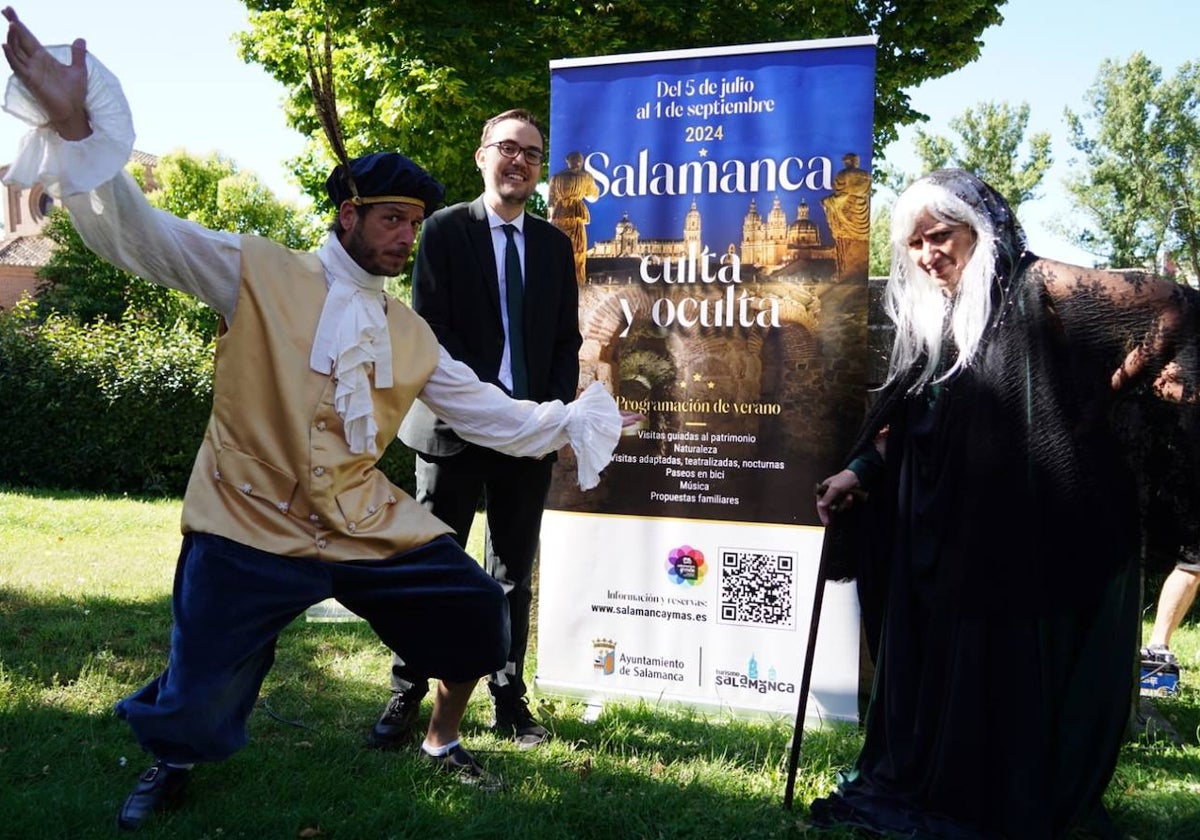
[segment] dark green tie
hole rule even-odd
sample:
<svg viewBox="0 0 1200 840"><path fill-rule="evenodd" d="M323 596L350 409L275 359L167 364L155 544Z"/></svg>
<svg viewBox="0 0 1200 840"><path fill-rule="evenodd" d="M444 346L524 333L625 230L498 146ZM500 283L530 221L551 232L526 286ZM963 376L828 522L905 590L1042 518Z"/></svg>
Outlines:
<svg viewBox="0 0 1200 840"><path fill-rule="evenodd" d="M519 254L513 235L516 228L511 224L503 224L502 228L506 236L505 261L506 300L508 316L510 363L513 384L512 395L516 398L527 398L529 394L523 328L523 281Z"/></svg>

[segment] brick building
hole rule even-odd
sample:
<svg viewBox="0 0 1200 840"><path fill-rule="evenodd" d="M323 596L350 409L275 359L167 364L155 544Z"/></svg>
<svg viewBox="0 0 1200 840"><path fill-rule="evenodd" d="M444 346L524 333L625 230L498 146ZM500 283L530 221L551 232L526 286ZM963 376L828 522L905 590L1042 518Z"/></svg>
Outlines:
<svg viewBox="0 0 1200 840"><path fill-rule="evenodd" d="M48 262L54 246L41 232L47 218L58 202L39 185L29 189L3 183L3 235L0 239L0 309L10 309L26 292L33 294L40 282L36 272ZM151 170L158 161L155 156L134 150L130 162L144 165L147 169L148 186L152 186ZM0 167L0 179L7 175L9 166Z"/></svg>

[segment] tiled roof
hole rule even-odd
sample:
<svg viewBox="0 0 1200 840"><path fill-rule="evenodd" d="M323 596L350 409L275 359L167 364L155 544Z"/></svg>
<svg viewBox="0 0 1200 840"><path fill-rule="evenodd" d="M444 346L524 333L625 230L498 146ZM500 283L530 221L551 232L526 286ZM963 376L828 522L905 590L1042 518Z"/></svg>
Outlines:
<svg viewBox="0 0 1200 840"><path fill-rule="evenodd" d="M0 266L16 266L38 268L46 265L55 246L51 239L38 235L5 235L0 224ZM133 148L130 155L130 162L141 164L151 170L157 165L159 157ZM0 176L7 172L11 164L0 166Z"/></svg>
<svg viewBox="0 0 1200 840"><path fill-rule="evenodd" d="M6 265L35 267L41 267L47 264L55 244L48 236L10 236L0 240L0 265Z"/></svg>

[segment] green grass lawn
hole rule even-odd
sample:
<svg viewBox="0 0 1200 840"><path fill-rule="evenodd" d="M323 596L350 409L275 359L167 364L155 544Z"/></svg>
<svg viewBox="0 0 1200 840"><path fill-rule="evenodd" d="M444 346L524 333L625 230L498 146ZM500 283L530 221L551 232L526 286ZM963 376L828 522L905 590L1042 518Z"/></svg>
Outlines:
<svg viewBox="0 0 1200 840"><path fill-rule="evenodd" d="M813 836L804 826L807 800L832 788L835 771L853 761L861 737L852 726L808 732L793 813L782 808L790 720L748 720L634 703L608 703L597 722L584 722L581 704L543 696L534 700L538 716L557 736L546 748L523 753L489 735L486 689L477 690L464 724L465 741L510 784L504 793L483 794L429 773L412 752L380 753L364 749L364 735L385 701L390 655L363 623L296 623L285 632L251 724L252 743L227 762L198 769L183 808L147 825L140 835L152 838L536 838L757 838ZM166 662L170 615L169 595L178 543L179 502L0 491L0 838L113 837L115 812L147 760L111 709L115 701L158 673ZM1186 672L1182 696L1157 705L1184 743L1142 736L1128 742L1106 800L1119 826L1141 840L1200 839L1200 630L1187 623L1172 641ZM856 835L834 832L818 835L833 840Z"/></svg>

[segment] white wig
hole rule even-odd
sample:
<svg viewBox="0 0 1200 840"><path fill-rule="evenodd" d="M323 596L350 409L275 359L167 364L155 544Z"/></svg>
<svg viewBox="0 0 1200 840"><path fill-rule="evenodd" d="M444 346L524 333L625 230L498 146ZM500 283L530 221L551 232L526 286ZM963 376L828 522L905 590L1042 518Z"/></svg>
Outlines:
<svg viewBox="0 0 1200 840"><path fill-rule="evenodd" d="M887 383L903 378L915 366L922 366L910 390L919 391L931 382L946 380L970 365L978 351L992 312L992 290L997 256L996 233L992 218L982 209L967 201L942 178L927 176L910 185L900 196L893 207L891 234L892 258L891 274L884 295L884 309L896 327ZM908 244L916 229L916 221L923 211L944 224L969 227L975 235L974 247L955 290L948 296L929 274L918 267L910 256ZM942 359L943 353L953 349L954 359Z"/></svg>

